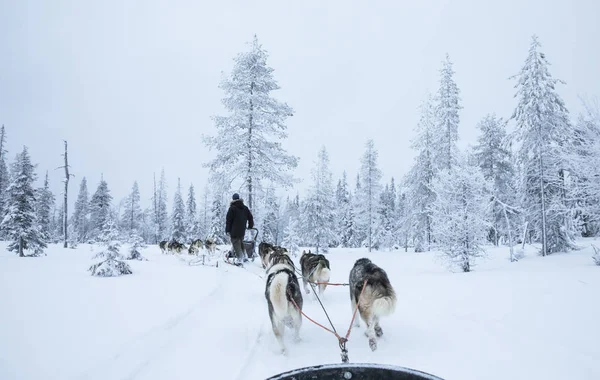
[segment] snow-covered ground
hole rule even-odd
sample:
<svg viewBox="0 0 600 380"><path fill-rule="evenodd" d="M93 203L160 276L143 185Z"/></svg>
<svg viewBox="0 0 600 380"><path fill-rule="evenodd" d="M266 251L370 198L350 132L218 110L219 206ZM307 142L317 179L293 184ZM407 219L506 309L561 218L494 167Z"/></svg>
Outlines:
<svg viewBox="0 0 600 380"><path fill-rule="evenodd" d="M334 336L304 319L299 343L293 343L288 335L288 357L281 356L271 330L264 295L264 282L258 260L247 270L225 265L218 267L190 266L173 256L162 255L157 246L150 246L142 252L150 261L130 263L135 274L116 278L93 278L86 270L91 265L92 247L83 245L74 250L51 246L44 258L19 258L6 251L6 243L0 242L0 379L262 379L289 370L310 365L341 362L339 349ZM494 379L600 379L600 322L600 267L594 266L589 240L582 240L583 250L544 258L536 256L530 246L527 257L516 263L509 263L507 248L489 249L489 259L480 262L473 273L450 273L432 253L379 252L339 249L331 250L332 281L346 282L354 260L366 255L386 270L398 294L398 306L395 315L382 320L384 334L377 351L371 352L362 326L352 331L348 345L350 361L399 365L429 372L449 380ZM323 301L338 331L344 334L352 317L347 287L329 287ZM310 296L305 296L305 313L323 323L328 323L317 302Z"/></svg>

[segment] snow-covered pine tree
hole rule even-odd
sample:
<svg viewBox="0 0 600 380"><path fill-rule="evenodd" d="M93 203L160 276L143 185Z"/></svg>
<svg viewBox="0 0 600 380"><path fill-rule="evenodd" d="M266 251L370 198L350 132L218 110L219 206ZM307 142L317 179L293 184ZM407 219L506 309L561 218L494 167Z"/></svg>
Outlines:
<svg viewBox="0 0 600 380"><path fill-rule="evenodd" d="M93 276L108 277L113 277L123 275L132 274L130 266L124 261L124 257L119 252L121 245L119 238L119 233L113 213L109 210L100 231L98 236L98 240L104 248L104 249L93 257L95 259L104 259L93 265L88 269Z"/></svg>
<svg viewBox="0 0 600 380"><path fill-rule="evenodd" d="M167 199L167 187L164 169L161 170L161 177L157 188L155 184L155 189L153 197L153 201L155 216L155 224L157 229L156 233L158 241L166 240L168 237L168 224Z"/></svg>
<svg viewBox="0 0 600 380"><path fill-rule="evenodd" d="M336 237L337 245L345 248L351 246L354 234L354 220L353 205L351 201L351 195L348 187L346 171L344 171L342 177L338 182L336 193L336 205L335 203L337 225L336 232Z"/></svg>
<svg viewBox="0 0 600 380"><path fill-rule="evenodd" d="M555 85L560 81L553 79L548 69L549 64L544 54L539 49L541 45L534 35L526 61L518 75L517 94L519 101L512 117L516 121L515 140L520 146L516 156L521 167L520 193L524 216L534 234L532 238L542 244L541 252L543 256L556 252L566 251L575 248L572 224L570 220L570 212L565 203L565 191L564 170L567 166L564 149L566 140L575 133L569 120L568 111L562 99L556 91Z"/></svg>
<svg viewBox="0 0 600 380"><path fill-rule="evenodd" d="M80 243L87 243L90 226L89 215L90 211L89 196L87 185L87 180L84 176L79 187L79 192L75 204L71 225L73 225L75 234L75 240Z"/></svg>
<svg viewBox="0 0 600 380"><path fill-rule="evenodd" d="M146 245L143 238L137 229L135 229L129 232L128 243L130 247L128 257L127 255L126 260L133 260L146 261L148 260L141 255L141 249L146 248Z"/></svg>
<svg viewBox="0 0 600 380"><path fill-rule="evenodd" d="M487 238L497 246L502 238L508 238L510 232L514 237L518 227L516 189L514 168L506 132L506 122L494 114L488 114L476 125L480 131L474 151L474 156L480 168L485 179L491 183L491 199L492 225Z"/></svg>
<svg viewBox="0 0 600 380"><path fill-rule="evenodd" d="M172 228L171 239L184 244L187 240L185 221L186 220L185 211L185 206L182 198L181 191L181 187L180 180L178 177L178 182L176 191L174 197L173 209L172 218Z"/></svg>
<svg viewBox="0 0 600 380"><path fill-rule="evenodd" d="M483 247L486 241L489 225L487 208L489 196L485 180L479 168L468 164L465 157L458 159L449 171L443 170L434 180L432 186L436 196L435 201L431 204L432 218L437 241L443 254L448 258L451 264L456 264L465 272L471 271L474 265L474 259L483 255L485 252Z"/></svg>
<svg viewBox="0 0 600 380"><path fill-rule="evenodd" d="M304 211L302 214L303 231L305 235L303 240L310 245L315 247L317 253L322 252L327 252L330 245L335 239L335 207L334 200L335 195L333 185L332 174L329 168L329 157L326 149L323 145L318 153L318 157L312 170L311 176L313 181L305 200Z"/></svg>
<svg viewBox="0 0 600 380"><path fill-rule="evenodd" d="M11 182L7 189L8 198L6 204L6 213L0 225L0 227L11 241L8 247L8 251L14 251L21 257L25 256L24 250L32 252L29 256L38 256L42 254L47 245L44 235L41 230L35 210L36 204L35 192L32 186L36 179L35 168L31 161L27 147L23 147L23 151L17 155L15 161L11 166L12 173L11 178Z"/></svg>
<svg viewBox="0 0 600 380"><path fill-rule="evenodd" d="M212 203L210 200L210 190L207 184L204 189L201 201L199 213L199 236L203 239L207 237L210 231L211 221L211 211Z"/></svg>
<svg viewBox="0 0 600 380"><path fill-rule="evenodd" d="M292 214L289 219L284 231L284 235L282 245L287 248L289 253L293 256L297 256L299 252L300 239L299 232L300 224L298 219L298 215Z"/></svg>
<svg viewBox="0 0 600 380"><path fill-rule="evenodd" d="M5 148L6 141L6 137L5 128L3 124L0 130L0 221L2 220L5 214L6 208L7 196L8 192L7 191L10 181L10 177L7 164L7 152ZM0 228L0 240L4 236L3 232Z"/></svg>
<svg viewBox="0 0 600 380"><path fill-rule="evenodd" d="M400 246L404 247L405 252L408 252L409 241L411 233L412 222L412 218L414 214L410 212L409 206L407 202L406 191L398 191L398 198L396 204L396 232L397 241Z"/></svg>
<svg viewBox="0 0 600 380"><path fill-rule="evenodd" d="M421 115L416 128L416 137L411 143L411 147L417 151L414 163L404 180L406 188L406 203L412 205L407 211L406 217L411 220L411 226L407 226L412 232L415 252L421 252L430 250L433 238L432 223L430 211L430 206L435 199L435 195L431 188L435 173L434 159L435 155L434 131L436 127L435 120L435 110L432 96L428 94L420 107Z"/></svg>
<svg viewBox="0 0 600 380"><path fill-rule="evenodd" d="M186 233L188 240L192 241L195 239L199 239L203 237L201 231L199 219L197 209L195 190L193 184L190 184L186 205Z"/></svg>
<svg viewBox="0 0 600 380"><path fill-rule="evenodd" d="M141 226L143 215L140 203L141 198L139 188L137 181L134 181L131 192L125 200L123 207L123 211L121 219L122 232L127 236L130 237L135 234L139 235L141 230Z"/></svg>
<svg viewBox="0 0 600 380"><path fill-rule="evenodd" d="M277 200L274 188L271 187L267 189L267 193L265 198L264 217L262 225L262 239L267 242L277 245L279 245L282 239L282 223L279 203Z"/></svg>
<svg viewBox="0 0 600 380"><path fill-rule="evenodd" d="M55 198L49 187L48 171L46 173L43 187L37 190L37 200L36 211L39 228L45 242L51 241L52 234L51 227L51 213L54 206Z"/></svg>
<svg viewBox="0 0 600 380"><path fill-rule="evenodd" d="M396 221L397 223L395 204L395 185L392 178L392 181L390 185L386 185L379 197L380 198L377 213L377 227L374 233L374 246L378 249L384 248L391 249L397 246L396 229Z"/></svg>
<svg viewBox="0 0 600 380"><path fill-rule="evenodd" d="M365 233L366 237L366 245L370 252L373 246L373 239L377 225L377 212L379 205L379 197L382 190L381 182L382 174L378 166L378 152L375 147L374 142L371 138L366 144L366 149L361 160L360 175L360 190L357 195L358 200L357 223Z"/></svg>
<svg viewBox="0 0 600 380"><path fill-rule="evenodd" d="M600 178L600 142L600 104L596 101L594 105L584 101L584 110L578 117L576 129L576 134L571 141L568 159L570 164L571 184L571 196L575 213L575 219L582 236L586 237L597 236L600 231Z"/></svg>
<svg viewBox="0 0 600 380"><path fill-rule="evenodd" d="M226 218L226 209L223 205L222 198L220 194L213 194L213 200L211 208L210 217L210 225L207 237L212 238L219 244L225 244L229 243L229 240L225 234Z"/></svg>
<svg viewBox="0 0 600 380"><path fill-rule="evenodd" d="M353 218L351 219L353 224L353 230L354 232L350 241L349 246L354 248L366 246L365 242L367 235L366 231L363 225L360 224L360 213L362 208L361 187L361 182L360 173L357 173L354 191L350 198L351 202L351 206Z"/></svg>
<svg viewBox="0 0 600 380"><path fill-rule="evenodd" d="M462 107L460 103L459 90L457 85L454 80L454 74L453 65L447 53L446 58L443 62L440 72L440 83L435 102L435 115L436 125L433 136L433 140L435 148L433 151L434 155L433 163L436 169L448 169L453 165L457 158L458 150L456 143L458 140L459 111Z"/></svg>
<svg viewBox="0 0 600 380"><path fill-rule="evenodd" d="M90 201L90 236L92 240L97 240L105 227L110 216L111 210L112 196L109 191L107 183L102 177L96 191L93 195Z"/></svg>
<svg viewBox="0 0 600 380"><path fill-rule="evenodd" d="M239 178L243 181L249 208L253 210L255 189L265 179L279 187L288 188L295 182L290 172L297 166L298 159L286 153L278 141L287 137L285 121L293 112L292 108L272 97L271 92L280 88L273 76L273 69L267 66L267 53L258 42L255 35L251 50L237 55L231 78L224 79L219 87L226 93L223 103L230 116L218 116L214 118L218 133L216 137L205 137L205 142L209 149L214 149L218 151L216 158L205 165L213 172L227 179L228 184Z"/></svg>

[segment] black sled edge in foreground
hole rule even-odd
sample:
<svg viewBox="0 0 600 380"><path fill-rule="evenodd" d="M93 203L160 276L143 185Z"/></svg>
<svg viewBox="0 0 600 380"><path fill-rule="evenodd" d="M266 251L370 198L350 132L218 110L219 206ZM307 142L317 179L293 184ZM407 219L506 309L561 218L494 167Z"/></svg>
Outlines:
<svg viewBox="0 0 600 380"><path fill-rule="evenodd" d="M387 365L360 363L354 364L330 364L307 367L286 372L270 377L266 380L331 380L346 380L348 379L355 380L445 380L441 378L427 373L403 367Z"/></svg>

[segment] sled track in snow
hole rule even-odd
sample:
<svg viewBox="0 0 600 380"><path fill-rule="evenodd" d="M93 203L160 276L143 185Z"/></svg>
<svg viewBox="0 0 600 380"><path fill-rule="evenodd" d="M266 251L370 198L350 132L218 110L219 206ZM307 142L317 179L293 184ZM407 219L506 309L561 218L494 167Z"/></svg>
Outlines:
<svg viewBox="0 0 600 380"><path fill-rule="evenodd" d="M198 310L198 308L208 300L215 297L221 289L224 283L223 279L224 275L221 272L218 278L218 282L210 293L201 298L185 311L176 315L165 322L148 330L122 345L117 354L108 359L103 360L101 365L89 369L82 374L78 379L102 378L100 379L117 378L135 379L146 367L181 335L184 331L180 332L172 331ZM101 368L110 368L110 372L115 372L113 376L109 374L102 375L107 371ZM151 351L148 351L148 347L152 347Z"/></svg>

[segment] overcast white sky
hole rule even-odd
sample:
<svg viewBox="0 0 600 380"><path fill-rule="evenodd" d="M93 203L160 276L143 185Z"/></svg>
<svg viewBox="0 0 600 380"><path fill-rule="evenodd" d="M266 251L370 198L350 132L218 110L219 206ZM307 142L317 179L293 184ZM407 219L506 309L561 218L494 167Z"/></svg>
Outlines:
<svg viewBox="0 0 600 380"><path fill-rule="evenodd" d="M578 95L600 96L600 0L558 1L539 0L475 1L205 1L164 0L44 1L4 0L0 2L0 122L7 127L9 158L27 144L41 174L50 169L53 188L58 194L62 173L53 169L61 165L62 139L69 140L72 171L76 176L69 187L74 201L82 175L88 178L90 191L94 192L102 172L117 201L126 196L134 180L138 180L144 200L150 199L153 173L164 167L170 184L169 200L179 176L185 188L193 181L199 193L208 173L200 165L211 156L199 137L216 131L209 116L223 112L220 101L224 95L218 87L221 71L230 72L235 54L246 48L254 33L270 54L269 62L282 89L273 94L296 110L289 122L289 138L284 145L302 160L295 174L306 179L298 188L301 192L310 182L309 173L321 143L327 147L336 181L345 168L354 179L367 138L374 138L386 182L392 176L399 178L409 169L413 155L409 146L418 117L418 106L427 90L436 91L440 64L447 52L453 62L462 101L460 132L464 146L476 138L475 124L489 111L508 118L515 106L513 81L507 79L518 72L526 56L532 33L538 34L554 76L567 82L558 89L574 115L580 108Z"/></svg>

